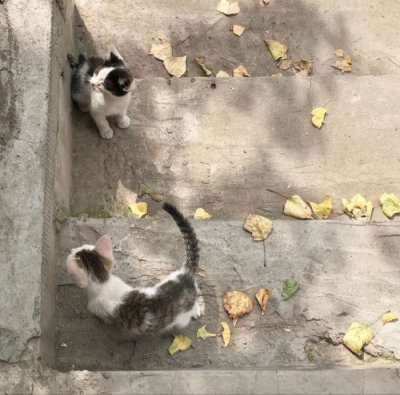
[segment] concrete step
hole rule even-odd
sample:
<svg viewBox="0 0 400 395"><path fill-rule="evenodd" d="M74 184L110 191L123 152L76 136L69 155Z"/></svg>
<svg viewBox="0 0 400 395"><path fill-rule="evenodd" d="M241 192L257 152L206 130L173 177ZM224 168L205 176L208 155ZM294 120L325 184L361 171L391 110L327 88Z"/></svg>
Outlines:
<svg viewBox="0 0 400 395"><path fill-rule="evenodd" d="M205 315L182 332L192 339L192 348L171 357L167 351L173 336L150 336L134 340L121 334L115 327L101 323L87 311L85 293L72 284L66 275L65 260L71 249L87 243L94 244L100 235L107 234L112 238L116 260L115 273L134 286L151 286L181 265L184 256L183 241L176 226L166 214L155 219L69 219L60 233L57 303L58 312L57 355L57 368L63 370L77 369L100 370L155 370L201 368L224 369L306 368L352 366L375 367L400 361L400 321L383 326L379 317L390 309L399 315L400 297L398 290L400 272L398 267L400 227L399 223L378 223L365 225L353 222L281 220L274 221L273 230L266 242L267 266L263 266L263 244L252 241L250 234L244 231L242 221L193 221L201 246L201 268L206 271L206 276L198 281L205 307ZM252 297L264 286L272 291L266 315L262 316L256 301L254 312L240 319L235 329L222 305L222 297L228 289L245 291ZM370 323L379 318L372 327L376 335L363 358L357 358L339 343L342 335L352 322ZM196 340L196 329L206 324L209 331L219 334L221 321L229 322L233 336L228 347L224 348L219 337L205 341ZM287 301L280 301L280 295L284 280L291 277L301 284L296 294Z"/></svg>
<svg viewBox="0 0 400 395"><path fill-rule="evenodd" d="M257 211L272 218L283 218L282 208L285 199L267 189L286 195L299 194L305 199L318 202L327 194L332 195L334 206L333 218L342 218L341 198L349 198L357 193L364 193L379 208L379 196L384 192L400 194L400 154L394 149L400 130L400 103L394 99L400 91L400 79L396 76L363 76L346 75L333 78L320 77L306 78L300 77L216 78L174 79L168 81L162 78L138 80L129 112L132 119L131 127L123 131L117 129L112 140L101 140L91 117L76 110L73 115L74 130L73 181L72 211L75 216L84 213L94 217L129 216L128 204L136 200L139 181L165 194L167 200L173 201L189 216L199 207L204 207L216 218L242 219L249 211ZM312 126L310 113L313 108L324 105L327 109L326 123L320 131ZM153 215L160 206L150 199L149 214ZM377 208L373 218L377 220L386 219Z"/></svg>
<svg viewBox="0 0 400 395"><path fill-rule="evenodd" d="M400 45L398 25L400 10L396 0L387 0L383 2L374 2L338 0L272 0L268 6L261 7L256 0L240 0L241 11L237 16L227 17L216 10L219 0L206 0L199 2L178 0L171 2L156 0L150 2L143 0L135 1L135 5L118 1L101 0L94 2L76 0L79 15L77 31L78 41L82 50L102 53L110 43L115 43L131 66L137 78L168 76L162 64L148 55L152 43L157 43L159 38L167 38L173 46L175 56L188 56L188 76L203 76L203 72L192 60L198 56L205 56L208 64L217 72L222 69L230 71L239 65L244 65L252 76L265 76L278 72L276 65L266 48L264 39L275 39L288 45L291 58L295 60L305 59L314 60L314 74L332 76L339 73L330 67L335 61L334 51L340 47L353 56L353 73L359 75L400 74L400 56L397 50ZM246 27L245 33L239 38L230 31L235 23ZM283 73L288 75L293 74L291 70Z"/></svg>

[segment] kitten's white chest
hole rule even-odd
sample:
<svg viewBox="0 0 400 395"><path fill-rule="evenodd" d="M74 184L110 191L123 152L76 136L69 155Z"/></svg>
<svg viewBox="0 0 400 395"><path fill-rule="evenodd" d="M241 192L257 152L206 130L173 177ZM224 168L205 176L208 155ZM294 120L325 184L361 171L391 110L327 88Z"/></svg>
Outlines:
<svg viewBox="0 0 400 395"><path fill-rule="evenodd" d="M124 113L129 104L131 96L130 92L125 95L121 97L116 97L98 92L93 91L91 95L91 110L97 113L101 113L105 116L110 116L118 114Z"/></svg>

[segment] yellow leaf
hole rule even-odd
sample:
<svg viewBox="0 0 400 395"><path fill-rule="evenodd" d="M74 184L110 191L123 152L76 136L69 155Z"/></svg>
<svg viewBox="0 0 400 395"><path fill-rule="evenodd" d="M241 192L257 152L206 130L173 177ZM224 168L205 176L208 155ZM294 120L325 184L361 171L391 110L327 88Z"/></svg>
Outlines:
<svg viewBox="0 0 400 395"><path fill-rule="evenodd" d="M208 68L205 64L205 58L204 56L200 56L196 58L195 59L195 60L200 67L202 68L206 75L207 76L209 76L213 74L213 73L212 69Z"/></svg>
<svg viewBox="0 0 400 395"><path fill-rule="evenodd" d="M332 204L331 197L327 195L322 203L318 204L311 202L308 203L310 204L314 214L315 214L314 219L327 219L329 216L332 210Z"/></svg>
<svg viewBox="0 0 400 395"><path fill-rule="evenodd" d="M212 216L202 208L197 208L194 214L194 218L196 219L200 219L205 220L210 219Z"/></svg>
<svg viewBox="0 0 400 395"><path fill-rule="evenodd" d="M287 50L288 52L288 47L285 45L274 40L265 40L266 43L269 51L271 54L274 60L278 60L281 58L286 58Z"/></svg>
<svg viewBox="0 0 400 395"><path fill-rule="evenodd" d="M250 77L250 76L247 71L244 67L240 65L240 66L233 70L233 77Z"/></svg>
<svg viewBox="0 0 400 395"><path fill-rule="evenodd" d="M344 51L342 49L338 49L335 51L335 55L339 57L343 57L344 55Z"/></svg>
<svg viewBox="0 0 400 395"><path fill-rule="evenodd" d="M244 229L251 233L254 240L257 241L261 241L267 238L268 234L272 231L272 222L268 218L258 215L248 214L245 220Z"/></svg>
<svg viewBox="0 0 400 395"><path fill-rule="evenodd" d="M347 199L342 199L343 207L343 211L350 216L358 220L370 221L372 214L373 208L373 204L371 201L367 201L366 197L360 194L357 194L351 198L350 203Z"/></svg>
<svg viewBox="0 0 400 395"><path fill-rule="evenodd" d="M221 322L221 326L223 327L223 331L221 334L224 344L225 347L227 347L229 343L231 336L231 332L229 327L227 323L225 322Z"/></svg>
<svg viewBox="0 0 400 395"><path fill-rule="evenodd" d="M208 338L212 337L216 337L216 334L210 333L206 330L206 325L204 325L204 326L198 329L197 332L197 338L202 338L200 339L206 340Z"/></svg>
<svg viewBox="0 0 400 395"><path fill-rule="evenodd" d="M161 44L152 44L150 54L154 56L155 58L163 61L168 58L172 57L172 48L170 43L164 39L160 39Z"/></svg>
<svg viewBox="0 0 400 395"><path fill-rule="evenodd" d="M352 64L351 56L349 54L342 59L340 60L336 60L336 62L331 66L342 71L342 73L347 72L351 72L352 68L351 64Z"/></svg>
<svg viewBox="0 0 400 395"><path fill-rule="evenodd" d="M147 214L147 203L145 202L137 202L139 203L130 204L129 207L134 215L135 217L140 218Z"/></svg>
<svg viewBox="0 0 400 395"><path fill-rule="evenodd" d="M234 321L234 327L236 324L238 319L245 314L249 313L253 310L254 306L253 300L249 296L243 292L239 291L229 291L224 294L223 300L223 306L230 316Z"/></svg>
<svg viewBox="0 0 400 395"><path fill-rule="evenodd" d="M172 357L176 352L180 351L184 351L188 349L191 345L191 339L181 334L179 334L179 335L175 337L173 342L169 348L169 353L170 353Z"/></svg>
<svg viewBox="0 0 400 395"><path fill-rule="evenodd" d="M182 56L184 57L171 57L164 60L163 64L169 74L176 77L180 78L181 77L185 74L186 70L186 62L187 56Z"/></svg>
<svg viewBox="0 0 400 395"><path fill-rule="evenodd" d="M382 319L383 319L383 323L386 324L390 322L398 320L398 317L393 313L390 312L388 313L383 314Z"/></svg>
<svg viewBox="0 0 400 395"><path fill-rule="evenodd" d="M231 3L227 0L221 0L217 7L217 10L220 12L225 14L226 15L233 15L239 13L240 9L239 4L238 2L233 2Z"/></svg>
<svg viewBox="0 0 400 395"><path fill-rule="evenodd" d="M218 72L216 76L217 77L231 77L231 75L227 72L222 70Z"/></svg>
<svg viewBox="0 0 400 395"><path fill-rule="evenodd" d="M382 208L383 213L389 218L391 218L396 214L400 213L400 199L393 193L389 194L382 194L380 198L380 201Z"/></svg>
<svg viewBox="0 0 400 395"><path fill-rule="evenodd" d="M312 66L312 62L305 59L303 59L298 62L293 62L294 67L298 70L299 70L301 75L304 76L308 76L312 70L313 64Z"/></svg>
<svg viewBox="0 0 400 395"><path fill-rule="evenodd" d="M268 300L271 295L271 291L265 288L263 288L258 291L256 295L257 300L259 303L262 311L262 315L266 314L265 313Z"/></svg>
<svg viewBox="0 0 400 395"><path fill-rule="evenodd" d="M289 59L285 58L281 58L280 62L279 63L279 69L286 70L292 67L293 65L292 61Z"/></svg>
<svg viewBox="0 0 400 395"><path fill-rule="evenodd" d="M327 111L326 109L322 107L318 107L318 108L313 109L311 113L312 117L312 123L315 127L319 129L321 128L323 123L324 123L324 118Z"/></svg>
<svg viewBox="0 0 400 395"><path fill-rule="evenodd" d="M294 196L289 197L286 202L284 208L284 214L295 218L304 219L312 219L311 210L309 206L302 200L300 196L296 195L292 195Z"/></svg>
<svg viewBox="0 0 400 395"><path fill-rule="evenodd" d="M200 268L198 268L197 273L198 275L204 278L206 275L206 271Z"/></svg>
<svg viewBox="0 0 400 395"><path fill-rule="evenodd" d="M353 323L347 330L343 338L343 344L354 353L358 355L363 355L363 346L369 344L372 339L373 339L375 335L371 328L364 324L357 323Z"/></svg>
<svg viewBox="0 0 400 395"><path fill-rule="evenodd" d="M241 36L243 33L245 29L245 27L238 25L233 25L233 33L238 36Z"/></svg>
<svg viewBox="0 0 400 395"><path fill-rule="evenodd" d="M282 73L276 73L271 76L273 77L278 77L276 78L282 77Z"/></svg>

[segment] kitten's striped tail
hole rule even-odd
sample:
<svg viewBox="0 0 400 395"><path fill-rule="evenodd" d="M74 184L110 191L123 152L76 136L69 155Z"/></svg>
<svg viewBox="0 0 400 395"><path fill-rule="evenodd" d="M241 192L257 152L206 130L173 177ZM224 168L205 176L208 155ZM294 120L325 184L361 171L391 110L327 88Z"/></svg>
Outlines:
<svg viewBox="0 0 400 395"><path fill-rule="evenodd" d="M199 259L199 252L198 241L194 230L189 222L176 207L168 203L163 203L163 209L170 214L177 224L184 238L186 253L186 261L184 267L188 270L191 275L196 276L198 267Z"/></svg>

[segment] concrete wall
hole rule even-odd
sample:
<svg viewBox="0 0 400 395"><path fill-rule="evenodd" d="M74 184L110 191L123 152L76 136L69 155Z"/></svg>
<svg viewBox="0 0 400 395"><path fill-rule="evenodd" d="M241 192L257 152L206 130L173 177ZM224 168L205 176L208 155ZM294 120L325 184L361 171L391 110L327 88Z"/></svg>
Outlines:
<svg viewBox="0 0 400 395"><path fill-rule="evenodd" d="M55 301L55 262L54 258L55 244L54 217L58 204L68 208L69 203L71 146L69 117L67 113L70 109L68 88L69 72L66 61L66 52L72 48L74 0L65 0L61 3L54 0L8 0L0 6L0 212L0 361L19 362L27 348L36 355L39 351L37 338L41 339L41 354L48 363L52 363ZM62 174L64 181L55 187L55 177ZM56 150L60 161L56 167Z"/></svg>

